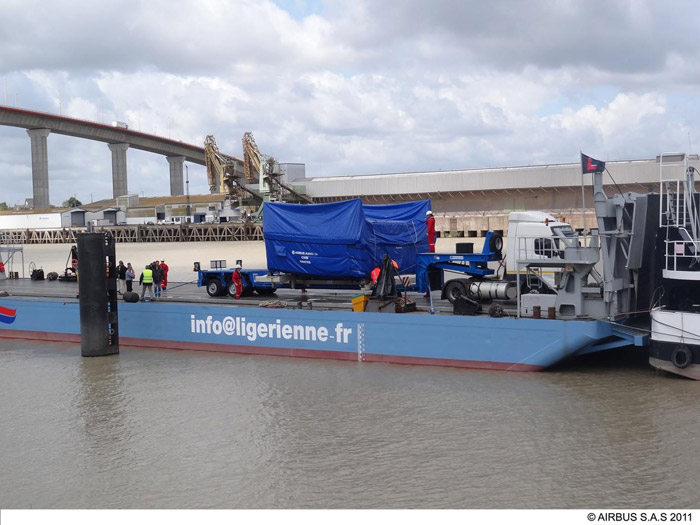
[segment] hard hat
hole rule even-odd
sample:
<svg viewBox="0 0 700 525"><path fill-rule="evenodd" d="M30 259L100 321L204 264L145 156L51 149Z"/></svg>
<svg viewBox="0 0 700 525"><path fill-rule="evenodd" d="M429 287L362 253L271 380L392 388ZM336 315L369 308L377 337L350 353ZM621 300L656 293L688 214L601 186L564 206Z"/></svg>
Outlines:
<svg viewBox="0 0 700 525"><path fill-rule="evenodd" d="M236 264L235 269L242 269L242 268L241 264Z"/></svg>
<svg viewBox="0 0 700 525"><path fill-rule="evenodd" d="M426 216L432 215L434 213L430 210L426 211Z"/></svg>

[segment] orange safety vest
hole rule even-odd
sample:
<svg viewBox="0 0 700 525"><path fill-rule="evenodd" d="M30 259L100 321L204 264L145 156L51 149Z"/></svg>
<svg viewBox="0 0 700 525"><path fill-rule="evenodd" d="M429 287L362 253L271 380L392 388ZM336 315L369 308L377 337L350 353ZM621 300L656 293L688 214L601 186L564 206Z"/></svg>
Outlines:
<svg viewBox="0 0 700 525"><path fill-rule="evenodd" d="M371 273L371 280L376 283L381 270L380 269L379 267L375 267L375 268Z"/></svg>

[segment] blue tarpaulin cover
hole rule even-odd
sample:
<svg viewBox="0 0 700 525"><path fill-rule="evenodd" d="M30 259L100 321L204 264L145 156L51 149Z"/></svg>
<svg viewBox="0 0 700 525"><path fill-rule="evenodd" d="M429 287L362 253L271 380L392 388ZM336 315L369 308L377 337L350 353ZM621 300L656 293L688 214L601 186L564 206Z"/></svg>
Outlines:
<svg viewBox="0 0 700 525"><path fill-rule="evenodd" d="M281 272L327 278L345 278L362 279L368 277L373 268L381 263L382 257L386 252L397 262L401 273L415 273L415 254L428 251L425 213L430 207L430 200L386 205L363 205L360 198L346 201L324 204L307 204L265 203L263 214L263 228L266 246L268 269L273 272Z"/></svg>
<svg viewBox="0 0 700 525"><path fill-rule="evenodd" d="M430 200L382 205L364 205L363 208L366 219L372 227L374 235L374 241L372 245L372 258L374 266L380 265L384 254L388 254L398 264L400 273L416 273L416 254L428 251L427 230L425 219L425 214L430 208Z"/></svg>

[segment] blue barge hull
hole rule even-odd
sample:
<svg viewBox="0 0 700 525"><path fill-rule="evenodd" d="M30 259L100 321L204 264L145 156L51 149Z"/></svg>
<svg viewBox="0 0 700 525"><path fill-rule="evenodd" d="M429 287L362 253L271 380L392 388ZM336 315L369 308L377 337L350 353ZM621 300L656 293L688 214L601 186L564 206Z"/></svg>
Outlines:
<svg viewBox="0 0 700 525"><path fill-rule="evenodd" d="M336 310L332 311L276 309L239 306L167 303L119 303L119 340L121 346L129 346L361 361L523 371L541 370L573 356L633 343L623 339L607 321L583 320L557 320L477 317L444 315L366 313ZM80 317L78 301L24 298L2 298L0 302L4 320L0 327L0 337L52 341L80 342Z"/></svg>

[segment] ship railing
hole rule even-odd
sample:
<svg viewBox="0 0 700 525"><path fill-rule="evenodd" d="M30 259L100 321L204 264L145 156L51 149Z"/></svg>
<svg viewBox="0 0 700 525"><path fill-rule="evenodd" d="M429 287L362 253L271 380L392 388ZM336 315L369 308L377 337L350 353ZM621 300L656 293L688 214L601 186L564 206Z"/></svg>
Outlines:
<svg viewBox="0 0 700 525"><path fill-rule="evenodd" d="M700 272L700 240L692 240L685 229L680 229L679 232L685 232L685 239L681 240L665 240L665 270L675 272Z"/></svg>
<svg viewBox="0 0 700 525"><path fill-rule="evenodd" d="M600 242L598 232L595 230L590 233L582 233L569 236L543 237L518 237L517 242L515 260L518 270L527 267L562 267L569 264L594 264L598 262L600 257Z"/></svg>
<svg viewBox="0 0 700 525"><path fill-rule="evenodd" d="M694 196L695 192L694 178L695 169L689 162L698 162L698 155L690 155L683 153L662 153L656 159L659 166L659 191L662 201L659 211L659 227L688 227L696 236L700 228Z"/></svg>

